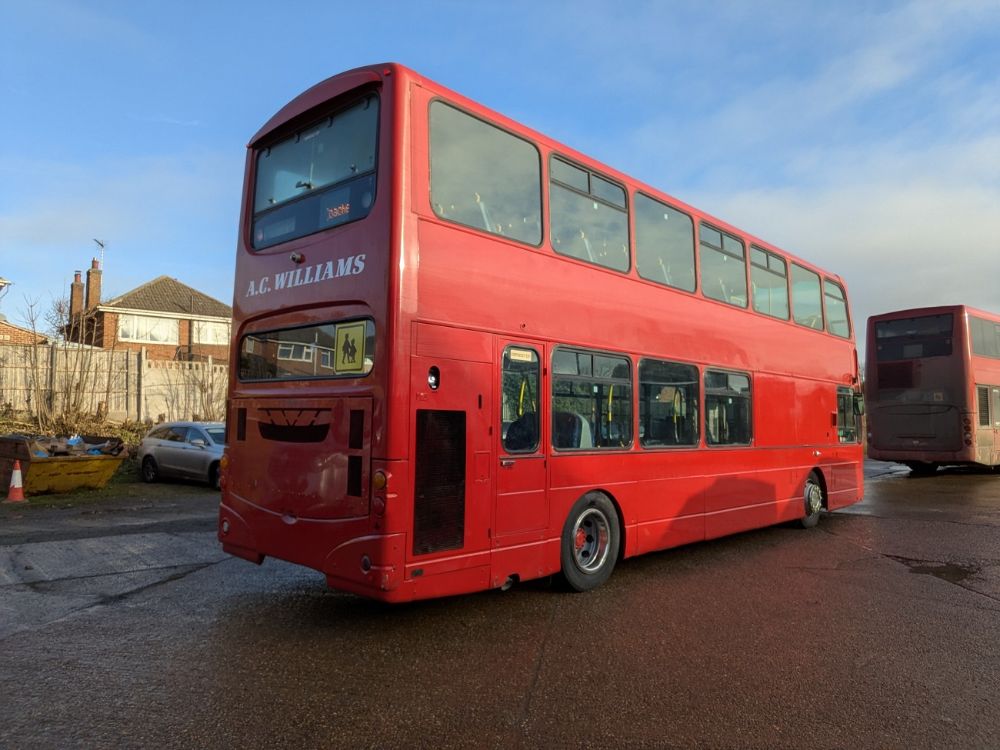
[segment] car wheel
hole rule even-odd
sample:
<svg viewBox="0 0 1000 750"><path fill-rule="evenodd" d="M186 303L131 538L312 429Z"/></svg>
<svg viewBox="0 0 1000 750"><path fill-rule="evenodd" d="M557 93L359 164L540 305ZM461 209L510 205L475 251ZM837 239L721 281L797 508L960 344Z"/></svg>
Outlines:
<svg viewBox="0 0 1000 750"><path fill-rule="evenodd" d="M570 511L564 526L561 545L561 561L562 575L571 589L580 592L590 590L603 584L610 576L617 561L620 543L620 531L617 513L608 497L598 492L590 492L579 499Z"/></svg>
<svg viewBox="0 0 1000 750"><path fill-rule="evenodd" d="M158 481L159 477L159 471L156 461L150 456L146 456L142 461L141 468L141 472L143 480L148 483L152 483Z"/></svg>
<svg viewBox="0 0 1000 750"><path fill-rule="evenodd" d="M220 467L218 463L211 464L209 471L209 483L212 488L217 490L221 489L220 479L221 477Z"/></svg>

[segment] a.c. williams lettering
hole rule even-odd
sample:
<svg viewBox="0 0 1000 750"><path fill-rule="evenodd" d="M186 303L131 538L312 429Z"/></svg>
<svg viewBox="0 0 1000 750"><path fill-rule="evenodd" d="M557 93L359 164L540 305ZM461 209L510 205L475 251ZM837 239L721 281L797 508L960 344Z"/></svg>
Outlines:
<svg viewBox="0 0 1000 750"><path fill-rule="evenodd" d="M314 284L341 277L361 274L364 270L366 254L357 255L328 261L277 273L250 281L245 296L249 297L258 296L276 291Z"/></svg>

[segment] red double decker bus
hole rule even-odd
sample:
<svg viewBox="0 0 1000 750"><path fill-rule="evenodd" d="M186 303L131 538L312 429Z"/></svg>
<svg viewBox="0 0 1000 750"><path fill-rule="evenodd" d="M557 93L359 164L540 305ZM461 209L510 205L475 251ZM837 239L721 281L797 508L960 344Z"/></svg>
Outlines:
<svg viewBox="0 0 1000 750"><path fill-rule="evenodd" d="M859 376L847 296L842 280L395 64L356 69L321 82L281 109L249 143L237 260L229 436L219 531L224 550L257 563L269 555L322 571L330 586L389 602L490 589L561 572L573 590L593 589L626 557L786 521L815 525L821 511L855 503L862 495L861 448L856 416Z"/></svg>
<svg viewBox="0 0 1000 750"><path fill-rule="evenodd" d="M868 453L872 458L906 464L914 474L932 474L942 465L1000 465L1000 316L960 305L901 310L871 317L868 322L865 390L868 407L867 427Z"/></svg>

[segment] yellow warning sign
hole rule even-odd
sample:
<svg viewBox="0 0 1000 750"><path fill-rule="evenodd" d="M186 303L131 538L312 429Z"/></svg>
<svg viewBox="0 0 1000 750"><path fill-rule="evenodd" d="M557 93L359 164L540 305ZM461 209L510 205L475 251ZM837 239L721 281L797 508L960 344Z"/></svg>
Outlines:
<svg viewBox="0 0 1000 750"><path fill-rule="evenodd" d="M366 325L363 320L355 323L341 324L336 327L336 343L334 368L337 373L360 373L364 371L365 345L365 333Z"/></svg>

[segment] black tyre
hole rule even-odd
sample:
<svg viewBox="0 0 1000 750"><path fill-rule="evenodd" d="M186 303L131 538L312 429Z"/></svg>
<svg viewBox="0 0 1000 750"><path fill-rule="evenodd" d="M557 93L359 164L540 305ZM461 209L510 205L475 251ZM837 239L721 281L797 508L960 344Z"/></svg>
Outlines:
<svg viewBox="0 0 1000 750"><path fill-rule="evenodd" d="M823 489L818 477L815 472L811 472L806 480L803 491L804 511L805 515L801 518L799 522L802 528L811 528L817 525L821 511L824 505L824 494Z"/></svg>
<svg viewBox="0 0 1000 750"><path fill-rule="evenodd" d="M930 476L935 474L938 468L937 464L930 462L910 462L906 464L910 470L911 474L915 476Z"/></svg>
<svg viewBox="0 0 1000 750"><path fill-rule="evenodd" d="M158 481L159 477L158 467L156 461L151 456L147 456L142 460L141 471L142 479L148 483L152 483Z"/></svg>
<svg viewBox="0 0 1000 750"><path fill-rule="evenodd" d="M212 488L217 490L221 489L220 480L221 475L219 463L213 463L209 470L209 484Z"/></svg>
<svg viewBox="0 0 1000 750"><path fill-rule="evenodd" d="M562 574L570 588L579 592L590 590L603 584L610 576L617 561L620 545L620 530L617 513L611 501L602 493L592 492L583 496L574 504L564 525L561 546L561 560Z"/></svg>

